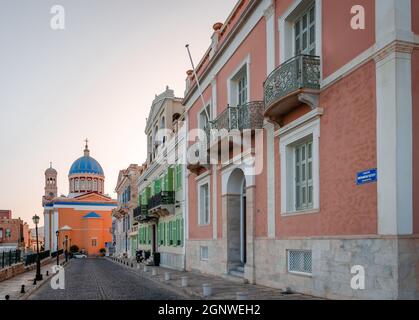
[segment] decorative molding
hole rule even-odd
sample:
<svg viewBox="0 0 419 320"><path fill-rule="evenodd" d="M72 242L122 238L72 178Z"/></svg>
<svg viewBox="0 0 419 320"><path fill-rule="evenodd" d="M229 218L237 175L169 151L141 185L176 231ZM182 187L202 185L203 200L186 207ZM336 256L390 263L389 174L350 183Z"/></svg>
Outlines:
<svg viewBox="0 0 419 320"><path fill-rule="evenodd" d="M263 14L266 20L270 19L274 14L275 12L275 8L273 2L269 7L264 10Z"/></svg>
<svg viewBox="0 0 419 320"><path fill-rule="evenodd" d="M302 93L298 95L298 100L301 102L306 104L310 106L312 110L315 109L319 108L319 94L313 93Z"/></svg>
<svg viewBox="0 0 419 320"><path fill-rule="evenodd" d="M412 53L415 48L419 48L419 44L396 40L386 46L373 55L373 58L375 61L377 63L383 60L388 56L393 53L401 53L412 54Z"/></svg>

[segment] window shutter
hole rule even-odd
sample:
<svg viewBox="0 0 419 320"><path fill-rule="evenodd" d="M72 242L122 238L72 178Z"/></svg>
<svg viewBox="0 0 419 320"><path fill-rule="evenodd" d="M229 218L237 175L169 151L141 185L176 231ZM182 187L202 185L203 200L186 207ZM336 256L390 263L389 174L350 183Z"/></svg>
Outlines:
<svg viewBox="0 0 419 320"><path fill-rule="evenodd" d="M174 246L177 246L178 232L178 220L175 220L174 223Z"/></svg>
<svg viewBox="0 0 419 320"><path fill-rule="evenodd" d="M183 246L184 242L184 220L182 217L180 220L180 236L181 246Z"/></svg>
<svg viewBox="0 0 419 320"><path fill-rule="evenodd" d="M171 167L169 167L166 176L166 187L167 187L166 191L174 191L173 180L173 173L174 169Z"/></svg>
<svg viewBox="0 0 419 320"><path fill-rule="evenodd" d="M182 188L182 165L180 164L178 164L176 168L177 168L176 173L176 189L178 190Z"/></svg>
<svg viewBox="0 0 419 320"><path fill-rule="evenodd" d="M169 221L169 246L172 245L172 221Z"/></svg>
<svg viewBox="0 0 419 320"><path fill-rule="evenodd" d="M176 246L176 221L172 221L172 235L173 245Z"/></svg>

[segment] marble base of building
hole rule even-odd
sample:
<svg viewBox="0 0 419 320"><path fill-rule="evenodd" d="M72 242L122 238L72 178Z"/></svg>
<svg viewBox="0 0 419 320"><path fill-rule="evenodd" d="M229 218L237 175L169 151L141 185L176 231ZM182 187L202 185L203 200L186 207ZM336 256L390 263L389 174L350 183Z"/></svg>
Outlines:
<svg viewBox="0 0 419 320"><path fill-rule="evenodd" d="M185 255L181 254L162 252L160 258L160 266L168 268L182 271L185 270Z"/></svg>
<svg viewBox="0 0 419 320"><path fill-rule="evenodd" d="M254 243L254 267L248 262L244 268L244 278L252 283L284 290L288 288L295 292L331 299L419 299L419 236L401 237L377 237L355 237L343 239L329 238L315 238L285 240L257 239ZM220 276L228 275L228 267L225 241L220 240L210 240L206 241L187 241L187 270L198 270L204 273ZM298 252L308 252L311 259L311 273L293 273L289 271L289 251ZM365 272L365 289L356 290L351 287L351 279L360 274L351 269L355 266L361 266ZM202 259L201 250L208 250L208 259Z"/></svg>

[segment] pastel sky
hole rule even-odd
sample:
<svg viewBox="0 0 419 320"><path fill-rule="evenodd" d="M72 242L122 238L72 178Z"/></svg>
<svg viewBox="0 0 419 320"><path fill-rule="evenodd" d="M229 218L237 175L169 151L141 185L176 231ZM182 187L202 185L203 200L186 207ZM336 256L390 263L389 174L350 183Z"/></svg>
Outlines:
<svg viewBox="0 0 419 320"><path fill-rule="evenodd" d="M131 163L143 163L146 158L146 139L144 133L145 122L154 95L163 91L168 84L178 97L183 95L186 71L190 66L185 46L189 42L196 64L210 44L213 24L218 21L224 22L237 0L67 0L1 0L0 9L0 124L0 209L12 210L14 218L20 217L32 225L31 218L35 213L42 216L41 198L44 192L44 172L51 160L58 173L59 194L68 194L68 171L73 161L82 155L85 137L89 138L91 155L101 163L106 175L106 192L115 198L114 190L119 170L126 167ZM51 7L57 4L65 8L65 30L51 30Z"/></svg>

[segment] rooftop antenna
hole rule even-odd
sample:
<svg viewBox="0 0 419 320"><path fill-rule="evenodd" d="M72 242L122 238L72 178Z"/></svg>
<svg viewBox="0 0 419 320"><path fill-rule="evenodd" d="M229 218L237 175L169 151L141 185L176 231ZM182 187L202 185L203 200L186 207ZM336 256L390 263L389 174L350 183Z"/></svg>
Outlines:
<svg viewBox="0 0 419 320"><path fill-rule="evenodd" d="M207 118L208 122L211 122L211 119L205 104L205 100L204 100L202 91L200 85L199 79L197 74L195 68L192 57L189 47L189 44L186 44L185 46L188 52L189 57L194 75L194 76L196 80L198 91L200 95L203 107L205 111L205 114Z"/></svg>

